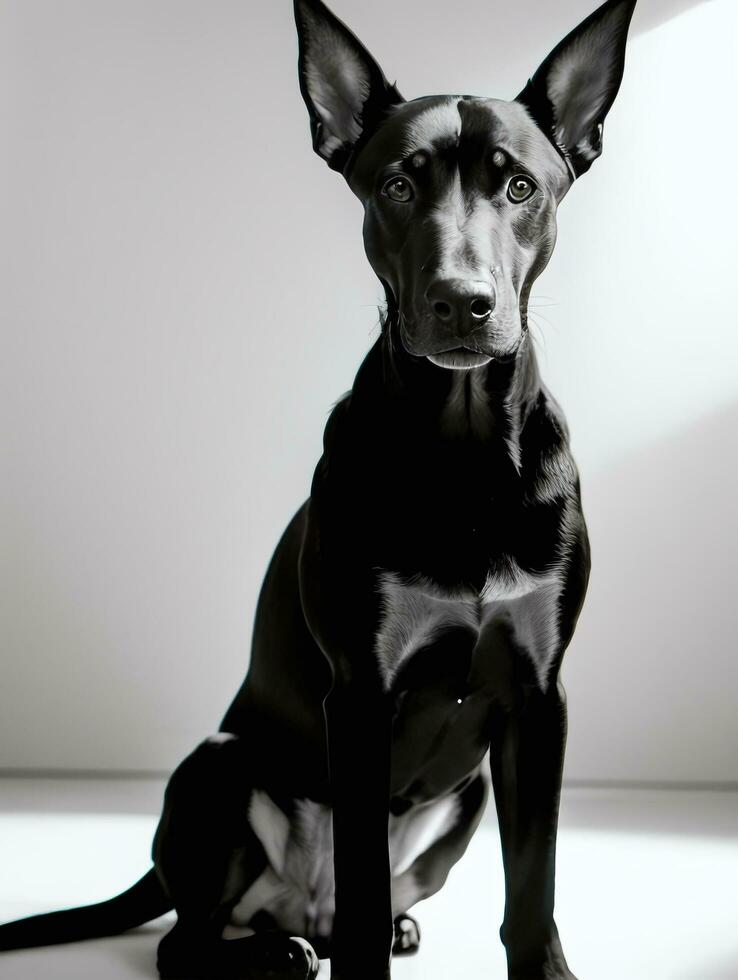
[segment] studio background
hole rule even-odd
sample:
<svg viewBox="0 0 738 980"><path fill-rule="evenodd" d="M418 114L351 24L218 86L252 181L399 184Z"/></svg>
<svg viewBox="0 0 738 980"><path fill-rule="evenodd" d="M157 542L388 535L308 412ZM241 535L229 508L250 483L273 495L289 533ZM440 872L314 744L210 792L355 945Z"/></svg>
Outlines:
<svg viewBox="0 0 738 980"><path fill-rule="evenodd" d="M2 351L0 405L3 432L0 729L0 767L7 769L167 771L216 726L247 668L252 618L261 578L282 528L308 492L327 414L377 334L379 287L362 252L360 203L311 150L306 112L298 90L292 4L270 0L12 0L0 0L0 214ZM738 196L735 189L738 8L733 0L640 0L622 89L606 124L604 154L559 208L559 244L533 295L542 375L568 415L593 547L590 595L563 668L571 712L566 775L571 781L738 782L736 556L738 340L734 296ZM406 97L444 91L512 98L557 40L592 9L592 0L465 1L463 24L454 5L412 0L334 0L333 8L359 35Z"/></svg>

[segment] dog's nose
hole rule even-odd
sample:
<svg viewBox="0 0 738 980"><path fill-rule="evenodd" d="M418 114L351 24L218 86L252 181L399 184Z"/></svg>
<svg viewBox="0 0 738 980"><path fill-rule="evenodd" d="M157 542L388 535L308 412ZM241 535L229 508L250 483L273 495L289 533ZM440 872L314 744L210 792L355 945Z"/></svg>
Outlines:
<svg viewBox="0 0 738 980"><path fill-rule="evenodd" d="M463 279L440 279L433 282L426 291L426 298L434 316L458 336L464 336L485 323L493 311L495 304L495 294L492 285L481 281L471 281Z"/></svg>

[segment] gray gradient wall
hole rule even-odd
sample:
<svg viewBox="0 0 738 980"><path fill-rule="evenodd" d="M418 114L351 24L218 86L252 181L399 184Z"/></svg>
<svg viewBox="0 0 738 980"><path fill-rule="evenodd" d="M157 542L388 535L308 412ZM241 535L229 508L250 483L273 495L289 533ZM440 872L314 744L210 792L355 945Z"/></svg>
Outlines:
<svg viewBox="0 0 738 980"><path fill-rule="evenodd" d="M1 0L0 9L2 328L2 653L0 687L0 763L2 767L168 769L219 720L247 665L251 619L263 570L283 525L307 493L325 419L376 334L378 289L361 251L359 204L313 153L296 79L296 44L289 0ZM558 251L538 286L536 330L545 378L568 412L595 552L590 596L564 670L571 705L570 779L737 780L736 430L738 419L738 343L732 295L738 215L733 171L738 152L734 115L738 13L734 0L640 0L622 91L606 127L604 154L561 207ZM552 45L592 8L591 0L429 3L418 0L334 0L407 97L441 90L513 97Z"/></svg>

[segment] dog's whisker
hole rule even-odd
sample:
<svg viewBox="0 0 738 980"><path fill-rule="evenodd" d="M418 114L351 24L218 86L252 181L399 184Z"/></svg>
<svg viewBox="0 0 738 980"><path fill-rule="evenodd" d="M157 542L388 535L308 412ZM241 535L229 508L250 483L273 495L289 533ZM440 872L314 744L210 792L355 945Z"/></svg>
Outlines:
<svg viewBox="0 0 738 980"><path fill-rule="evenodd" d="M539 324L533 322L529 324L529 333L534 343L540 350L545 351L546 345L546 340L545 333L541 328Z"/></svg>
<svg viewBox="0 0 738 980"><path fill-rule="evenodd" d="M543 314L536 310L529 310L529 316L533 318L537 321L543 321L548 327L554 331L558 329L558 325ZM540 329L540 323L539 326Z"/></svg>

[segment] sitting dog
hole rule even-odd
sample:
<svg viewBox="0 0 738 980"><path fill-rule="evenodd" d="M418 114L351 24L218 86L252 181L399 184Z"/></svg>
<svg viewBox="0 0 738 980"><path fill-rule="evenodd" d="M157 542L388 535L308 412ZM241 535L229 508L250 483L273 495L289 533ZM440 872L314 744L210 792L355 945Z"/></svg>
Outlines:
<svg viewBox="0 0 738 980"><path fill-rule="evenodd" d="M441 887L479 824L487 799L487 756L500 827L506 888L503 938L511 980L572 980L554 921L555 842L566 729L566 705L558 673L586 592L590 553L563 413L540 380L526 315L531 287L548 262L556 240L556 206L602 151L603 124L621 83L627 32L636 0L608 0L555 48L514 101L454 95L404 100L360 42L319 0L296 0L300 85L310 118L314 149L363 202L365 252L387 295L381 335L360 367L352 389L331 412L309 499L291 520L271 561L258 604L250 669L219 730L182 763L170 779L153 850L154 868L125 894L98 905L26 919L0 927L0 949L55 943L120 932L175 908L178 922L158 947L160 977L309 980L318 972L317 954L331 956L333 980L387 980L391 956L417 949L420 931L408 911Z"/></svg>

